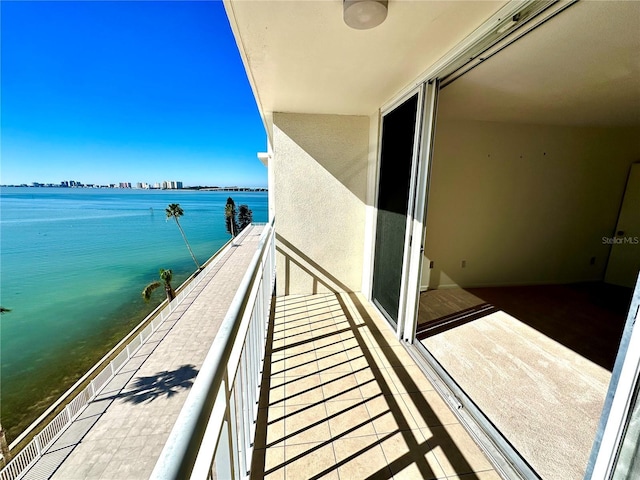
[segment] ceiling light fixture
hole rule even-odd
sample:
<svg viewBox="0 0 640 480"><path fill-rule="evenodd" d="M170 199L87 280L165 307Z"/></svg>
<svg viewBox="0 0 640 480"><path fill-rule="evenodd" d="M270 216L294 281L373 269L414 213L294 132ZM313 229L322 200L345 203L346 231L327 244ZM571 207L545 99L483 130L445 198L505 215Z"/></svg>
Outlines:
<svg viewBox="0 0 640 480"><path fill-rule="evenodd" d="M349 27L360 30L373 28L381 24L387 18L388 4L388 0L343 0L344 20Z"/></svg>

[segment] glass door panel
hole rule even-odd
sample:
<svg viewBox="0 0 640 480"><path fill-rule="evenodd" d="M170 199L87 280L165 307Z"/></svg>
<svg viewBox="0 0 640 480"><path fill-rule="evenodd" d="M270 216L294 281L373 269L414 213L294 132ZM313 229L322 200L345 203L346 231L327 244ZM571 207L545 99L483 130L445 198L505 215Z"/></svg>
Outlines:
<svg viewBox="0 0 640 480"><path fill-rule="evenodd" d="M401 289L406 231L407 213L409 201L418 107L418 93L390 112L383 116L378 198L372 296L374 302L395 327L398 321L400 294Z"/></svg>

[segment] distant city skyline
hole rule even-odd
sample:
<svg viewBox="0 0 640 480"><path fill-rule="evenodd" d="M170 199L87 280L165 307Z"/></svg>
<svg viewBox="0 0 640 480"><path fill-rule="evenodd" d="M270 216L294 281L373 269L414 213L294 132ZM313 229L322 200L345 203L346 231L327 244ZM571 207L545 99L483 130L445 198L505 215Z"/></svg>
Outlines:
<svg viewBox="0 0 640 480"><path fill-rule="evenodd" d="M86 183L81 181L69 180L56 183L33 182L16 184L0 184L0 187L19 187L70 188L111 188L126 189L173 190L199 188L227 190L257 190L262 191L267 189L267 187L251 187L244 185L221 185L209 184L187 185L180 181L166 181L150 183L146 182L122 182L105 184L91 183Z"/></svg>
<svg viewBox="0 0 640 480"><path fill-rule="evenodd" d="M266 135L221 1L120 2L53 1L48 2L2 2L0 19L2 32L2 131L0 184L56 184L71 178L98 185L119 184L124 179L134 179L136 183L159 178L181 178L184 185L242 185L252 187L266 187L268 173L255 154L266 149Z"/></svg>

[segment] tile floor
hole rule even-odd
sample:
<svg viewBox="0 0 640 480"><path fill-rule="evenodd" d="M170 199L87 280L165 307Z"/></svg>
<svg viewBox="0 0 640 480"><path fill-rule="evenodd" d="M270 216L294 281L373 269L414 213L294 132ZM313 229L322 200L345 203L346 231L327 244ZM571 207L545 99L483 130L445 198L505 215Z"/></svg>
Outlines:
<svg viewBox="0 0 640 480"><path fill-rule="evenodd" d="M486 458L385 323L362 296L355 294L320 294L319 295L278 297L274 322L270 327L251 478L292 480L314 478L351 480L360 479L465 479L496 480L500 478Z"/></svg>

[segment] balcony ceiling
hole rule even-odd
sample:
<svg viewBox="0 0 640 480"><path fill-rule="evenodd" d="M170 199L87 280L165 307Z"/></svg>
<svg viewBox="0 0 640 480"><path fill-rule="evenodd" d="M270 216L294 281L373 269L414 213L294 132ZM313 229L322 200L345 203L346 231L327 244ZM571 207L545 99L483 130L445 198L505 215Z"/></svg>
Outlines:
<svg viewBox="0 0 640 480"><path fill-rule="evenodd" d="M343 22L342 0L299 0L293 1L253 0L224 0L226 10L262 115L267 116L272 112L291 112L369 115L375 111L504 5L506 1L422 1L390 0L387 18L383 24L371 30L359 31L349 27Z"/></svg>
<svg viewBox="0 0 640 480"><path fill-rule="evenodd" d="M342 19L342 0L223 0L261 113L266 119L273 111L288 112L369 115L391 99L507 2L389 0L388 18L379 27L363 31L350 29ZM640 2L598 2L580 1L457 80L442 91L439 118L546 124L616 126L640 126Z"/></svg>

